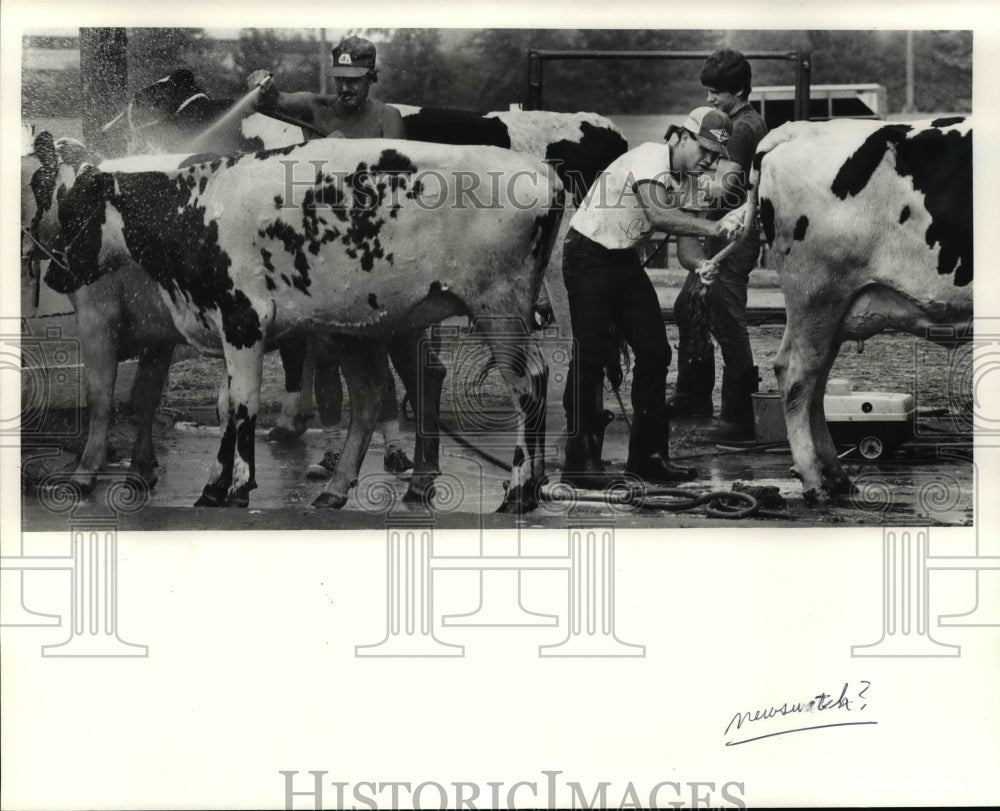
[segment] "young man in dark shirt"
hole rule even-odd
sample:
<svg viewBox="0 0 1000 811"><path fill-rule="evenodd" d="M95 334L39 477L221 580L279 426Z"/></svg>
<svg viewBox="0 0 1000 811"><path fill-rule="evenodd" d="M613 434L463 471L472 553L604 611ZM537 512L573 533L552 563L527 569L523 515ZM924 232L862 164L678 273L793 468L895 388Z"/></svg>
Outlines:
<svg viewBox="0 0 1000 811"><path fill-rule="evenodd" d="M711 333L719 344L723 358L722 401L718 423L710 435L714 441L752 440L754 436L751 394L758 389L758 370L754 363L747 328L747 291L749 274L756 265L760 250L760 232L754 227L743 243L719 264L718 275L708 290L709 324ZM767 132L764 121L748 102L751 85L751 68L744 56L736 50L720 49L709 55L699 77L707 92L707 101L714 108L727 114L733 122L733 133L727 144L729 159L719 161L715 176L724 182L716 190L726 192L708 216L713 219L741 205L746 199L746 183L757 146ZM714 356L708 336L697 336L694 331L704 324L693 323L692 295L699 283L699 276L691 272L675 302L674 311L680 335L676 392L669 402L674 416L709 416L713 415L712 392L715 381ZM699 268L706 258L714 255L725 245L717 240L680 237L677 244L680 263L691 271ZM696 357L694 347L709 347L702 357Z"/></svg>

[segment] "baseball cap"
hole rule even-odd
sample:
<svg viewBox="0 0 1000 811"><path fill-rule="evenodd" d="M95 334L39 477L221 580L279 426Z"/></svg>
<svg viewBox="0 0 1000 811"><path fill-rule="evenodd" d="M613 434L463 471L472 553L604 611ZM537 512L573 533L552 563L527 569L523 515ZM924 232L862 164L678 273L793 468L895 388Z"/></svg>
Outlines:
<svg viewBox="0 0 1000 811"><path fill-rule="evenodd" d="M355 36L351 36L343 40L332 49L332 76L356 78L375 72L376 52L375 46L368 40Z"/></svg>
<svg viewBox="0 0 1000 811"><path fill-rule="evenodd" d="M682 126L696 137L701 146L720 154L724 158L728 160L730 156L725 145L733 131L733 123L727 115L711 107L703 106L693 110Z"/></svg>

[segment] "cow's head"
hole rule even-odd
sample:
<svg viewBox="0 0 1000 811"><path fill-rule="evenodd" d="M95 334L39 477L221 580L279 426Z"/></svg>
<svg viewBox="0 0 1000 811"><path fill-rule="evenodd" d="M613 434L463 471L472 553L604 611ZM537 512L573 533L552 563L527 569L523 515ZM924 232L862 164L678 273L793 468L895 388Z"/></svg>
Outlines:
<svg viewBox="0 0 1000 811"><path fill-rule="evenodd" d="M185 68L176 71L144 88L134 93L131 105L131 115L130 124L134 129L152 125L175 116L186 102L197 96L205 96L204 91L198 86L193 73L190 69Z"/></svg>
<svg viewBox="0 0 1000 811"><path fill-rule="evenodd" d="M194 100L208 98L197 83L191 69L182 68L137 91L124 110L102 127L102 132L114 134L123 139L125 154L154 154L160 152L178 151L176 126L178 114Z"/></svg>
<svg viewBox="0 0 1000 811"><path fill-rule="evenodd" d="M51 261L44 281L57 292L69 293L97 279L102 243L102 228L105 222L107 205L114 191L114 177L100 171L86 161L90 155L84 145L72 139L53 140L51 134L43 132L34 141L34 154L40 164L31 178L30 185L35 205L35 212L30 225L30 237L34 250L42 251Z"/></svg>

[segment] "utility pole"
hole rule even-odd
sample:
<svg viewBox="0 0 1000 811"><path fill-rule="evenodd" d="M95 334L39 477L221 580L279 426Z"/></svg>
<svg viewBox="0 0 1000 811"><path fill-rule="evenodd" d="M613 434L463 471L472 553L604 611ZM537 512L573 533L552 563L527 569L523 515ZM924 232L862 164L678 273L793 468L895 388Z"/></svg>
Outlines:
<svg viewBox="0 0 1000 811"><path fill-rule="evenodd" d="M114 153L120 145L108 143L108 136L101 131L102 126L119 114L126 104L127 71L126 50L126 30L122 28L79 28L82 98L82 117L84 141L92 149L103 152Z"/></svg>
<svg viewBox="0 0 1000 811"><path fill-rule="evenodd" d="M326 68L330 53L327 47L325 28L319 28L319 52L318 56L319 74L319 95L327 95L327 73Z"/></svg>
<svg viewBox="0 0 1000 811"><path fill-rule="evenodd" d="M906 31L905 62L905 76L906 92L904 108L904 112L908 114L916 112L914 97L914 57L913 48L914 32L911 30Z"/></svg>

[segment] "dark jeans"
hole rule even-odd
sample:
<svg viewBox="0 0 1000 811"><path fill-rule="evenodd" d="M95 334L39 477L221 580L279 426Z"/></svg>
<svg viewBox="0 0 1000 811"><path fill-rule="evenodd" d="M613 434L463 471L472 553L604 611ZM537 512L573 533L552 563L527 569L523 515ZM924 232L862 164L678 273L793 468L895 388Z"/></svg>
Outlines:
<svg viewBox="0 0 1000 811"><path fill-rule="evenodd" d="M710 332L719 345L726 367L737 373L748 369L754 365L747 327L747 291L749 274L756 265L760 249L759 233L753 233L720 264L720 273L708 290ZM708 342L708 335L702 336L700 343L693 334L691 295L699 284L697 274L689 273L674 305L674 315L679 331L679 351L686 355L691 346ZM710 258L725 246L725 241L709 240L706 252Z"/></svg>
<svg viewBox="0 0 1000 811"><path fill-rule="evenodd" d="M595 411L600 400L605 366L615 357L612 324L631 347L634 357L632 403L635 415L660 415L664 410L666 377L671 358L671 352L660 307L655 290L634 249L610 250L571 229L565 241L563 260L563 275L568 295L575 346L563 399L570 436L575 435L580 425L597 418Z"/></svg>
<svg viewBox="0 0 1000 811"><path fill-rule="evenodd" d="M316 367L314 381L314 390L321 423L325 428L340 424L342 418L343 392L340 376L340 359L335 345L317 339L314 344L316 355ZM419 364L420 341L429 337L429 331L419 330L394 336L389 345L389 355L413 405L416 391L410 391L420 371ZM381 403L378 422L383 423L398 419L399 409L395 380L387 360L381 358L378 373L381 395ZM432 350L429 363L440 365L436 355Z"/></svg>

